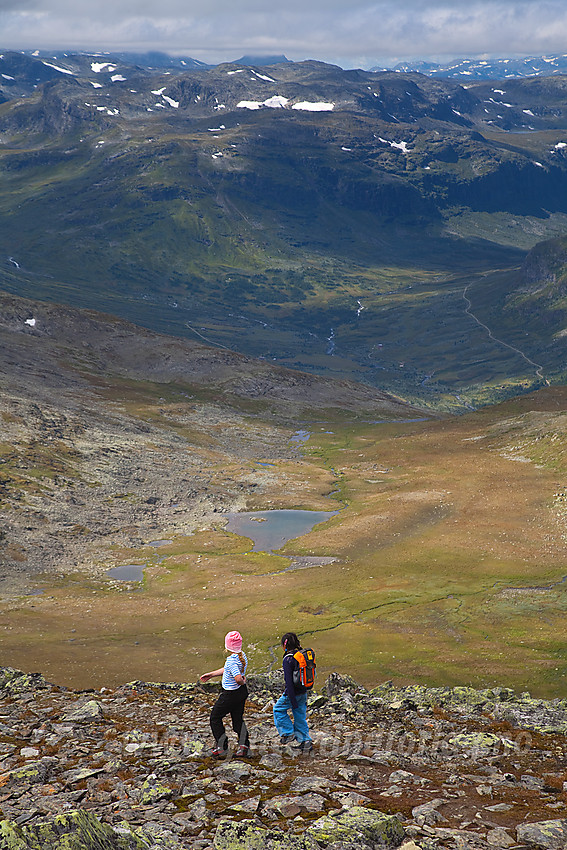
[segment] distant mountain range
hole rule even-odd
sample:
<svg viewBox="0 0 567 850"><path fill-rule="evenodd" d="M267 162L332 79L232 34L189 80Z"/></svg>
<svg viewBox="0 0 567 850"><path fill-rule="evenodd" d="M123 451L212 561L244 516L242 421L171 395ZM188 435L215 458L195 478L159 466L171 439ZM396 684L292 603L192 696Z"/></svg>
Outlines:
<svg viewBox="0 0 567 850"><path fill-rule="evenodd" d="M399 63L392 68L374 67L373 71L392 70L404 73L418 72L429 76L449 79L502 80L527 77L561 75L567 73L567 54L554 54L545 56L529 57L467 58L456 59L444 64L440 64L423 60Z"/></svg>
<svg viewBox="0 0 567 850"><path fill-rule="evenodd" d="M567 234L567 94L561 77L458 82L415 73L348 71L320 62L232 63L215 66L159 66L160 59L99 54L31 55L5 51L0 60L0 287L15 294L106 310L158 330L268 358L284 365L367 382L421 404L440 406L476 405L564 377L566 313L559 294L533 300L537 282L520 271L528 250L542 240Z"/></svg>
<svg viewBox="0 0 567 850"><path fill-rule="evenodd" d="M567 74L567 54L551 54L546 56L473 58L464 57L441 63L424 60L403 61L394 65L377 65L369 68L373 72L395 71L399 73L419 73L433 77L463 80L500 80L538 76L550 76ZM184 70L212 68L216 66L185 56L173 56L157 50L143 53L130 52L102 53L97 55L110 61L156 69ZM83 64L80 57L88 54L58 51L37 50L21 52L25 55L43 60L59 62L67 69L79 69ZM262 55L247 54L233 61L241 65L265 66L291 62L284 54Z"/></svg>

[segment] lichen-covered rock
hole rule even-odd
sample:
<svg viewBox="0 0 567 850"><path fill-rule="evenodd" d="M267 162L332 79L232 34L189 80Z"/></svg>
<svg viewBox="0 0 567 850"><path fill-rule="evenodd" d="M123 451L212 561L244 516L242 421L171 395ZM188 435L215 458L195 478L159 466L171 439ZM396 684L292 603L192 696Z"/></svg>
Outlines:
<svg viewBox="0 0 567 850"><path fill-rule="evenodd" d="M183 756L191 758L194 757L201 757L205 748L205 744L202 740L192 739L190 740L184 740L183 745Z"/></svg>
<svg viewBox="0 0 567 850"><path fill-rule="evenodd" d="M81 810L60 815L50 821L22 827L5 820L0 822L0 847L4 850L148 850L150 844L125 829L119 834L110 826L103 823L93 814Z"/></svg>
<svg viewBox="0 0 567 850"><path fill-rule="evenodd" d="M46 689L52 686L38 673L29 674L10 667L0 667L0 692L4 692L4 695L16 695L30 691Z"/></svg>
<svg viewBox="0 0 567 850"><path fill-rule="evenodd" d="M333 817L329 816L322 817L309 827L302 836L288 835L279 830L268 830L244 821L238 822L223 820L218 825L214 841L215 850L321 850L321 848L350 848L362 850L378 847L398 847L403 839L404 831L398 818L370 809L359 807L354 807Z"/></svg>
<svg viewBox="0 0 567 850"><path fill-rule="evenodd" d="M503 827L498 827L488 831L486 839L489 845L499 848L507 848L513 846L516 842Z"/></svg>
<svg viewBox="0 0 567 850"><path fill-rule="evenodd" d="M333 783L325 777L313 776L309 776L307 777L297 777L291 784L289 789L291 793L318 792L326 792L333 788Z"/></svg>
<svg viewBox="0 0 567 850"><path fill-rule="evenodd" d="M521 824L516 828L517 839L519 843L529 844L547 850L563 850L567 845L567 820L562 819L555 820L543 821L532 823Z"/></svg>
<svg viewBox="0 0 567 850"><path fill-rule="evenodd" d="M151 850L186 850L188 844L184 841L181 841L171 830L159 823L150 823L135 830L134 835L144 842L146 842ZM125 828L129 829L127 823Z"/></svg>
<svg viewBox="0 0 567 850"><path fill-rule="evenodd" d="M425 824L430 826L444 819L443 815L436 810L441 806L444 805L447 801L441 798L435 798L425 803L412 808L412 816L418 824Z"/></svg>
<svg viewBox="0 0 567 850"><path fill-rule="evenodd" d="M352 695L358 692L365 692L364 688L348 675L341 675L333 671L328 677L322 688L322 693L327 697L332 697L347 693Z"/></svg>
<svg viewBox="0 0 567 850"><path fill-rule="evenodd" d="M52 763L50 759L46 759L45 761L29 762L22 766L9 772L9 779L16 782L25 782L35 784L40 783L44 783L50 771Z"/></svg>
<svg viewBox="0 0 567 850"><path fill-rule="evenodd" d="M300 814L301 810L298 799L286 796L277 796L272 798L263 806L262 810L263 814L279 816L290 819Z"/></svg>
<svg viewBox="0 0 567 850"><path fill-rule="evenodd" d="M278 670L265 674L253 674L247 675L247 684L250 694L255 698L262 696L266 698L273 697L278 697L282 692L284 687L283 670Z"/></svg>
<svg viewBox="0 0 567 850"><path fill-rule="evenodd" d="M215 774L229 781L238 782L249 777L252 773L252 769L250 765L244 762L235 761L231 762L227 761L218 766L215 770Z"/></svg>
<svg viewBox="0 0 567 850"><path fill-rule="evenodd" d="M320 846L308 837L302 836L289 836L281 830L270 830L256 826L246 821L235 822L230 820L221 820L216 831L213 844L215 850L320 850Z"/></svg>
<svg viewBox="0 0 567 850"><path fill-rule="evenodd" d="M503 745L503 740L499 737L491 733L480 733L462 734L453 737L449 739L449 743L464 749L469 749L477 751L489 750Z"/></svg>
<svg viewBox="0 0 567 850"><path fill-rule="evenodd" d="M335 816L325 816L319 819L307 829L306 836L314 839L324 847L339 842L351 843L358 842L361 847L372 847L376 845L384 845L390 847L398 847L404 838L404 829L398 818L376 810L355 806Z"/></svg>
<svg viewBox="0 0 567 850"><path fill-rule="evenodd" d="M431 688L415 685L396 688L390 680L372 689L369 693L370 700L389 706L411 700L420 708L446 707L473 714L481 710L491 714L498 721L504 720L516 727L536 731L547 734L560 733L567 733L567 701L562 699L546 700L532 698L528 692L517 695L511 688L499 687L488 689L476 689L464 686Z"/></svg>
<svg viewBox="0 0 567 850"><path fill-rule="evenodd" d="M159 782L156 775L152 773L144 782L140 790L140 804L145 805L151 805L162 800L167 800L171 798L173 794L173 790Z"/></svg>
<svg viewBox="0 0 567 850"><path fill-rule="evenodd" d="M63 719L66 722L85 722L99 720L103 718L103 709L100 703L95 700L90 700L78 707L73 711L65 715Z"/></svg>
<svg viewBox="0 0 567 850"><path fill-rule="evenodd" d="M231 803L230 808L231 810L248 814L255 814L257 811L262 797L258 795L239 802Z"/></svg>
<svg viewBox="0 0 567 850"><path fill-rule="evenodd" d="M311 694L308 698L308 709L314 709L319 708L327 703L327 699L326 695L321 694Z"/></svg>

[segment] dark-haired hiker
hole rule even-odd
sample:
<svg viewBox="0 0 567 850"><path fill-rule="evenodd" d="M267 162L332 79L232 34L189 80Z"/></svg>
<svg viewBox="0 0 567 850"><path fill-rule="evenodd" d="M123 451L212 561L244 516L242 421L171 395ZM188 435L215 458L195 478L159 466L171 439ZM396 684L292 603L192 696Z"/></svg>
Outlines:
<svg viewBox="0 0 567 850"><path fill-rule="evenodd" d="M215 741L215 745L208 754L219 759L228 753L228 737L222 720L227 714L231 715L233 729L238 737L239 745L235 754L242 757L248 756L250 744L248 732L243 716L245 704L248 694L245 676L247 665L247 658L242 649L242 638L239 632L231 631L225 637L225 649L230 653L223 667L200 676L200 681L205 682L216 676L222 676L222 690L211 711L210 718L210 725Z"/></svg>
<svg viewBox="0 0 567 850"><path fill-rule="evenodd" d="M307 692L303 685L294 684L294 671L299 669L299 665L293 654L302 647L296 633L286 633L280 641L284 651L283 668L285 687L285 692L276 702L273 709L274 721L283 745L295 739L297 743L293 747L304 752L310 752L313 747L307 722ZM293 723L289 715L290 710L293 716Z"/></svg>

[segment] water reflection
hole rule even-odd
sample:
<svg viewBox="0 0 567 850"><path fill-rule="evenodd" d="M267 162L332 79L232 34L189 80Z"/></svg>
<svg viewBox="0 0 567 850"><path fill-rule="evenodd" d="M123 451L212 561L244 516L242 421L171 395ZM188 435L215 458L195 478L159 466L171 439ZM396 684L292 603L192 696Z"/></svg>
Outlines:
<svg viewBox="0 0 567 850"><path fill-rule="evenodd" d="M228 531L253 539L254 545L252 551L263 551L270 552L278 549L288 541L304 535L316 525L327 520L336 515L338 511L279 510L278 510L231 513L227 515L228 521L226 527Z"/></svg>
<svg viewBox="0 0 567 850"><path fill-rule="evenodd" d="M108 578L125 581L143 581L143 573L145 565L130 564L128 565L123 565L112 568L106 571L106 574Z"/></svg>

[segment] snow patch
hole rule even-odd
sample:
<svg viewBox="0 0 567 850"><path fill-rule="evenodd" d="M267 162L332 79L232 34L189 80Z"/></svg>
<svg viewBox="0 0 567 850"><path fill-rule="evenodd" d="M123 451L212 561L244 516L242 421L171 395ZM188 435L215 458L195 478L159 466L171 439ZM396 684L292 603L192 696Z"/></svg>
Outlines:
<svg viewBox="0 0 567 850"><path fill-rule="evenodd" d="M261 102L259 101L241 101L237 104L237 108L244 108L252 110L257 110L263 107L274 108L282 108L286 106L288 102L288 98L282 97L284 96L275 95Z"/></svg>
<svg viewBox="0 0 567 850"><path fill-rule="evenodd" d="M113 74L117 67L110 62L91 62L91 69L93 73L98 74L106 68L109 74Z"/></svg>
<svg viewBox="0 0 567 850"><path fill-rule="evenodd" d="M565 142L558 142L554 147L556 150L563 149L567 147L567 143Z"/></svg>
<svg viewBox="0 0 567 850"><path fill-rule="evenodd" d="M272 108L281 108L285 107L288 102L288 98L281 96L276 95L270 98L269 98L262 103L267 107Z"/></svg>
<svg viewBox="0 0 567 850"><path fill-rule="evenodd" d="M43 64L56 70L61 73L69 75L74 75L72 71L50 63L43 60Z"/></svg>
<svg viewBox="0 0 567 850"><path fill-rule="evenodd" d="M119 74L118 74L111 76L111 82L122 81L126 81L126 79L123 75Z"/></svg>
<svg viewBox="0 0 567 850"><path fill-rule="evenodd" d="M252 72L260 79L271 82L277 82L272 78L268 76L264 75L263 75L255 71Z"/></svg>
<svg viewBox="0 0 567 850"><path fill-rule="evenodd" d="M335 104L331 102L315 102L303 101L293 104L292 109L297 110L316 112L323 111L333 111Z"/></svg>
<svg viewBox="0 0 567 850"><path fill-rule="evenodd" d="M492 103L499 106L503 106L509 108L513 108L513 105L505 102L501 102L497 101L493 98L488 99L490 100L484 102L491 103Z"/></svg>
<svg viewBox="0 0 567 850"><path fill-rule="evenodd" d="M239 69L237 70L231 70L227 71L227 75L232 75L240 73L242 73L246 70L244 69Z"/></svg>
<svg viewBox="0 0 567 850"><path fill-rule="evenodd" d="M169 97L165 95L162 95L163 99L168 103L174 108L179 108L180 102L176 101Z"/></svg>
<svg viewBox="0 0 567 850"><path fill-rule="evenodd" d="M90 81L91 85L95 88L100 89L98 88L103 88L103 86L101 83Z"/></svg>
<svg viewBox="0 0 567 850"><path fill-rule="evenodd" d="M404 141L399 142L395 142L383 139L384 138L379 137L379 141L401 151L405 154L411 153L407 146L408 143Z"/></svg>
<svg viewBox="0 0 567 850"><path fill-rule="evenodd" d="M1 77L7 80L14 80L15 78L9 75L3 74L2 73Z"/></svg>
<svg viewBox="0 0 567 850"><path fill-rule="evenodd" d="M532 117L535 117L534 113L529 109L523 109L522 111L523 113Z"/></svg>
<svg viewBox="0 0 567 850"><path fill-rule="evenodd" d="M151 90L151 93L157 96L161 96L165 90L166 88L165 86L160 89L156 90Z"/></svg>
<svg viewBox="0 0 567 850"><path fill-rule="evenodd" d="M29 318L25 320L25 324L30 326L31 327L35 327L36 323L36 319L34 318Z"/></svg>

